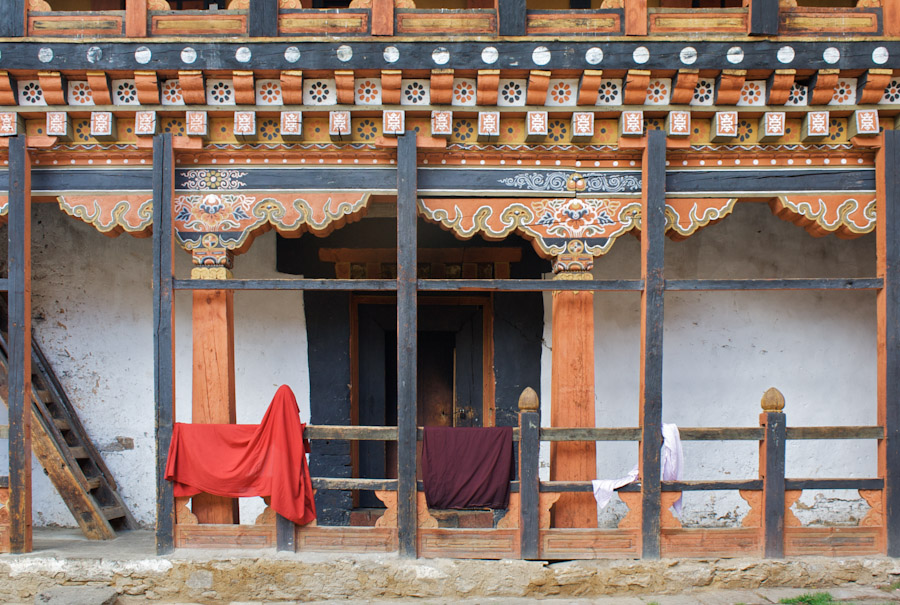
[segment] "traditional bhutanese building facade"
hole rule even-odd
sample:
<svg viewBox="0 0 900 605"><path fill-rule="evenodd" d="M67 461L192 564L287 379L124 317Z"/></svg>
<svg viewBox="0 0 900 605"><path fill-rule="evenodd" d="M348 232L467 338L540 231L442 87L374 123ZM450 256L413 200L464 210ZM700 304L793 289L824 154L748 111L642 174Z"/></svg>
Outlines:
<svg viewBox="0 0 900 605"><path fill-rule="evenodd" d="M296 0L232 0L226 4L184 0L5 0L0 10L0 211L8 232L7 331L9 474L1 488L0 547L22 553L31 549L33 448L66 506L88 537L109 538L121 527L155 526L158 551L195 546L398 552L406 557L547 558L900 554L900 216L900 135L900 5L890 0L571 0L571 7L521 0L354 0L348 6ZM319 522L299 528L260 505L251 524L234 500L205 494L176 499L164 473L173 423L257 423L276 383L294 380L305 418ZM710 308L693 325L722 320L720 294L791 295L799 290L808 309L795 351L826 333L834 339L815 353L722 368L687 367L694 352L664 318L695 296ZM420 483L422 426L515 426L517 468L508 510L462 513L430 510ZM797 410L803 423L786 426L784 397L759 389L733 401L706 402L710 422L681 410L667 417L665 390L683 384L740 384L751 373L768 386L787 363L814 380L823 397L842 388L861 395ZM663 478L660 468L662 418L678 421L684 441L745 442L747 476ZM694 492L729 492L742 514L731 526L700 526L670 514L673 502ZM803 490L850 490L856 524L811 526L795 513ZM619 491L618 517L599 527L590 480L618 472L612 460L639 462L640 480ZM852 460L816 478L786 441L862 440L860 450L833 450ZM857 347L859 316L872 343L838 387L829 383L844 361L817 356ZM78 343L118 350L133 324L145 335L129 344L140 362L90 360ZM853 318L816 330L822 297L843 296ZM110 390L91 403L85 374L144 385L135 392ZM758 329L776 341L792 313L774 304ZM113 408L133 410L145 423L92 428ZM702 335L722 339L744 328L754 310ZM273 297L294 293L292 311L266 306L259 291ZM127 243L65 235L77 226ZM88 306L113 320L87 329ZM131 321L117 302L142 300ZM101 279L89 274L92 261L112 274ZM757 231L782 234L766 243L750 236ZM143 487L129 484L125 472L143 477ZM75 300L82 316L62 316ZM253 290L253 306L234 302ZM626 454L606 449L629 441ZM59 269L77 256L79 269ZM743 219L744 231L723 231Z"/></svg>

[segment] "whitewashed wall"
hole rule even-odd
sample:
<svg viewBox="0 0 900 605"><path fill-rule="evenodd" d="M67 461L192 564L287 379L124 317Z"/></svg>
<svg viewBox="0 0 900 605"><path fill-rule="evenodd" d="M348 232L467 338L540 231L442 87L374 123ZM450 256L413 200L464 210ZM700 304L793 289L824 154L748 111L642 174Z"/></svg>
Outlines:
<svg viewBox="0 0 900 605"><path fill-rule="evenodd" d="M703 293L667 293L665 303L663 389L663 421L685 426L757 426L761 395L772 385L785 394L788 425L876 425L876 347L875 294L871 292L707 292ZM666 278L873 277L875 269L874 234L855 240L810 237L805 231L772 215L766 204L739 204L733 215L681 242L666 241ZM637 426L639 383L639 293L600 293L595 298L595 407L598 426ZM788 441L786 466L788 477L876 477L875 441ZM686 480L757 478L758 470L756 442L686 442ZM855 492L808 490L794 509L803 522L854 522L868 509ZM685 494L684 525L718 526L735 522L749 509L735 492L697 492ZM626 235L595 263L594 278L638 278L640 273L640 248L638 239ZM613 478L625 475L637 462L637 444L609 442L597 444L597 477ZM549 295L545 299L545 346L542 367L542 418L549 421L552 326ZM627 509L617 498L600 515L601 524L612 527ZM549 474L548 452L544 452L543 473Z"/></svg>
<svg viewBox="0 0 900 605"><path fill-rule="evenodd" d="M105 237L90 226L64 215L55 204L35 204L33 219L33 288L34 328L41 344L78 411L85 427L113 473L133 514L142 525L152 526L155 513L153 363L151 269L152 241L124 235L114 238ZM309 419L309 390L306 335L301 293L235 293L235 338L237 417L239 423L258 423L279 384L288 384L295 390L303 419ZM176 420L190 421L191 399L191 295L187 291L176 295ZM33 464L35 525L72 525L76 524L35 459ZM235 258L236 277L275 277L275 235L271 232L257 239L249 252ZM260 498L242 499L242 520L252 523L263 506ZM179 277L189 277L190 256L176 250L176 272ZM117 450L119 436L134 439L134 450ZM0 468L7 468L7 449L0 451ZM5 406L0 412L0 423L7 423Z"/></svg>

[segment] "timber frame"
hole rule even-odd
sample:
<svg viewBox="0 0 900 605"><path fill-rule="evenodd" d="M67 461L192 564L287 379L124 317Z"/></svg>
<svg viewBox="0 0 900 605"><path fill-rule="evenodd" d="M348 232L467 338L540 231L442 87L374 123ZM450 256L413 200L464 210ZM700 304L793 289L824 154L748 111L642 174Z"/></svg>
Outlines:
<svg viewBox="0 0 900 605"><path fill-rule="evenodd" d="M578 558L828 554L900 554L900 216L900 7L898 3L862 0L852 9L792 7L774 0L747 0L742 9L649 9L645 0L607 1L600 10L532 11L523 0L497 0L493 9L434 11L400 8L382 0L326 14L270 0L235 0L223 11L169 11L148 0L127 0L125 10L77 15L52 10L37 0L7 0L0 9L0 210L9 235L8 275L0 284L9 296L9 475L0 492L0 550L31 551L30 402L30 203L52 203L105 234L153 237L154 394L156 403L157 551L194 546L276 547L282 550L398 551L404 557ZM397 441L398 479L313 477L318 490L374 490L387 509L375 528L296 526L267 509L254 525L231 525L231 503L176 500L164 473L174 418L174 300L177 290L194 293L195 333L209 328L208 344L230 361L194 377L194 410L234 421L233 295L244 290L340 291L397 297L397 427L309 425L309 439ZM758 441L760 477L735 481L661 481L663 307L666 292L716 290L873 291L877 293L877 426L860 427L788 427L780 393L766 393L758 427L682 428L682 439ZM495 529L438 529L416 480L416 362L418 293L553 292L553 321L577 320L584 330L554 330L553 384L579 405L551 409L551 427L541 428L537 396L527 390L519 401L519 461L511 508ZM877 274L866 278L665 279L665 238L679 241L725 218L742 203L761 203L814 236L857 237L876 232ZM258 235L273 229L285 237L322 236L367 216L396 216L396 278L351 276L350 261L336 258L336 278L234 279L232 266ZM592 300L603 292L639 293L641 314L639 427L596 428L592 410L593 384L576 376L593 362ZM498 261L489 277L420 277L416 223L421 218L465 240L520 234L554 267L555 279L513 279ZM584 523L594 441L639 441L641 480L619 491L630 511L617 529L601 530ZM786 439L876 439L879 476L870 478L785 479ZM667 510L682 491L737 489L752 509L741 529L683 529ZM856 489L872 508L858 528L802 528L789 509L804 488ZM641 236L641 272L635 279L590 279L592 264L628 232ZM181 247L195 263L189 280L174 277L174 256ZM551 442L551 481L538 480L539 443ZM226 410L209 408L214 375ZM71 41L72 26L91 39Z"/></svg>

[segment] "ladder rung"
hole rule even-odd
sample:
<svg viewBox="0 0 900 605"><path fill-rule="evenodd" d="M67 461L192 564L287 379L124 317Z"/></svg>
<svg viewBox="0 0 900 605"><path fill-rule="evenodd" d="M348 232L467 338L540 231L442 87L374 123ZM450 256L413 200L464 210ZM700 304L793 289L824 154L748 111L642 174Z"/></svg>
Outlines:
<svg viewBox="0 0 900 605"><path fill-rule="evenodd" d="M101 484L101 477L99 476L94 477L86 478L86 482L88 486L89 491L99 488Z"/></svg>
<svg viewBox="0 0 900 605"><path fill-rule="evenodd" d="M66 430L70 430L70 426L68 421L64 418L53 418L53 422L56 427L61 431Z"/></svg>
<svg viewBox="0 0 900 605"><path fill-rule="evenodd" d="M111 520L119 518L125 517L125 511L124 507L120 506L108 506L102 508L102 512L107 520Z"/></svg>
<svg viewBox="0 0 900 605"><path fill-rule="evenodd" d="M74 458L79 459L88 459L89 455L85 447L79 446L71 446L69 448L71 453Z"/></svg>

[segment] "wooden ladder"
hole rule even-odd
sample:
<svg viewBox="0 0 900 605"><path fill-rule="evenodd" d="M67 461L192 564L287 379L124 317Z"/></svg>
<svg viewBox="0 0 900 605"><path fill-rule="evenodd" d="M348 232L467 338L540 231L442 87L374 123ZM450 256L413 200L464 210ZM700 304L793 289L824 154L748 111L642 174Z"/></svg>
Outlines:
<svg viewBox="0 0 900 605"><path fill-rule="evenodd" d="M114 539L118 530L137 528L137 524L117 490L117 485L111 473L87 434L58 379L36 340L32 337L32 448L43 468L87 538L92 539ZM6 405L8 394L8 355L7 334L4 328L0 333L0 397ZM5 326L8 315L6 297L2 294L0 301L1 326Z"/></svg>

